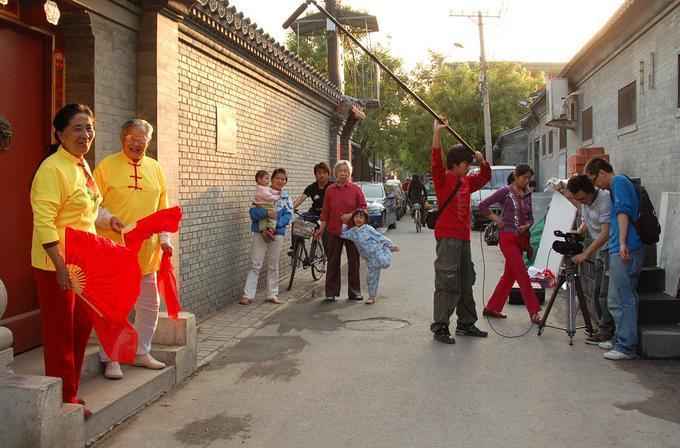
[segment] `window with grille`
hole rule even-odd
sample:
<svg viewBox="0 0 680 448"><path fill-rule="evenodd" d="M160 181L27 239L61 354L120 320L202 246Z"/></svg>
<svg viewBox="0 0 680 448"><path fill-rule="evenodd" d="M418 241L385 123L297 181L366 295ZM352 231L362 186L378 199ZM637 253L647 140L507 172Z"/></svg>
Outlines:
<svg viewBox="0 0 680 448"><path fill-rule="evenodd" d="M634 81L619 89L618 94L618 129L620 129L636 124L636 82Z"/></svg>
<svg viewBox="0 0 680 448"><path fill-rule="evenodd" d="M559 149L562 150L567 148L567 129L565 128L560 128L559 131Z"/></svg>
<svg viewBox="0 0 680 448"><path fill-rule="evenodd" d="M554 153L553 152L554 139L553 130L550 130L548 136L548 153L550 154Z"/></svg>
<svg viewBox="0 0 680 448"><path fill-rule="evenodd" d="M591 140L593 137L593 130L592 126L593 122L592 106L582 111L581 116L581 140L584 141Z"/></svg>
<svg viewBox="0 0 680 448"><path fill-rule="evenodd" d="M542 135L541 144L541 152L542 156L546 156L546 134L544 134Z"/></svg>

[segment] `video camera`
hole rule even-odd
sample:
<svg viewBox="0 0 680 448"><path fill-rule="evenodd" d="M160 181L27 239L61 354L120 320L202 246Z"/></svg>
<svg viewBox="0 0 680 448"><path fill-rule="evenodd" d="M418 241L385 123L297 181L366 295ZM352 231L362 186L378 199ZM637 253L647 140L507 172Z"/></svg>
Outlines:
<svg viewBox="0 0 680 448"><path fill-rule="evenodd" d="M583 246L580 242L584 241L584 237L578 233L574 232L569 232L565 233L559 230L554 230L554 236L564 238L565 241L554 241L552 247L553 250L563 255L572 256L579 254L583 251Z"/></svg>

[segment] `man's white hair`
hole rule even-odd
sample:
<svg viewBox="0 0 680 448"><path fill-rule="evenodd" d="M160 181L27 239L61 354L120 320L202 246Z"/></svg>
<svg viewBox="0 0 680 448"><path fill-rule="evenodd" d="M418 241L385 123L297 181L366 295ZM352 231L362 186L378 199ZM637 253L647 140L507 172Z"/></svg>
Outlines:
<svg viewBox="0 0 680 448"><path fill-rule="evenodd" d="M150 137L152 135L154 130L152 125L148 121L141 119L135 118L137 119L131 119L125 122L121 127L121 135L127 135L129 132L129 128L136 127L144 129L146 134Z"/></svg>
<svg viewBox="0 0 680 448"><path fill-rule="evenodd" d="M351 164L350 161L346 160L338 160L335 165L334 168L334 174L337 174L337 172L340 166L346 166L351 176L353 169Z"/></svg>

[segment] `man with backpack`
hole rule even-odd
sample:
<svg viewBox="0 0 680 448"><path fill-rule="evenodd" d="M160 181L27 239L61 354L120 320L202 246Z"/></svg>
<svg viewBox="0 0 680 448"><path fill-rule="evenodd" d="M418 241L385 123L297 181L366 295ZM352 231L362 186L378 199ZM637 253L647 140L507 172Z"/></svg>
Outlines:
<svg viewBox="0 0 680 448"><path fill-rule="evenodd" d="M612 198L609 239L609 251L610 257L608 306L615 324L614 337L609 341L599 343L599 347L608 350L604 355L605 359L616 360L635 359L637 351L637 329L638 315L637 308L638 298L636 290L644 259L644 246L635 224L639 221L640 199L637 189L631 180L625 176L615 174L610 163L600 157L589 161L584 170L595 186L601 189L609 189Z"/></svg>

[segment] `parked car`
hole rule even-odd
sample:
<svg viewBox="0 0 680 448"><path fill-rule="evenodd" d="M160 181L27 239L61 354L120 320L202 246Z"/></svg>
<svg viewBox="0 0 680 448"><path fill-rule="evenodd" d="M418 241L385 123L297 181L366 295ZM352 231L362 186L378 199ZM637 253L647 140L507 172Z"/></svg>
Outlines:
<svg viewBox="0 0 680 448"><path fill-rule="evenodd" d="M385 181L385 188L388 194L394 194L396 199L397 205L397 220L400 220L402 216L406 214L407 205L407 201L406 194L404 193L398 180L394 181Z"/></svg>
<svg viewBox="0 0 680 448"><path fill-rule="evenodd" d="M425 186L425 187L427 191L427 201L431 209L436 210L438 206L437 196L436 195L433 181L429 181Z"/></svg>
<svg viewBox="0 0 680 448"><path fill-rule="evenodd" d="M385 187L382 183L376 182L355 182L362 188L367 204L367 211L369 215L369 224L377 228L386 227L391 229L395 229L397 224L397 209L396 196L392 193L386 192Z"/></svg>
<svg viewBox="0 0 680 448"><path fill-rule="evenodd" d="M515 168L514 166L507 166L500 165L491 167L492 173L491 180L480 190L471 194L470 200L471 212L471 227L474 229L480 229L482 225L490 222L489 219L482 215L479 209L479 203L488 197L500 188L506 185L509 174L513 172ZM500 213L500 204L494 204L491 208L494 213ZM479 172L479 167L473 167L469 170L471 174Z"/></svg>

